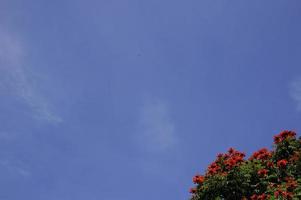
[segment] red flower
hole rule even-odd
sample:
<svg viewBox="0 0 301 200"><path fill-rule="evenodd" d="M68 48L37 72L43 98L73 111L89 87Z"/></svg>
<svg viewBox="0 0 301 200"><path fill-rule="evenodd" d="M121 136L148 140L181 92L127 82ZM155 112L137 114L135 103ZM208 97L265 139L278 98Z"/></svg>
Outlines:
<svg viewBox="0 0 301 200"><path fill-rule="evenodd" d="M269 170L264 169L260 169L257 173L258 175L262 177L267 175L268 171Z"/></svg>
<svg viewBox="0 0 301 200"><path fill-rule="evenodd" d="M297 134L293 131L292 131L284 130L286 131L282 131L279 135L283 138L285 139L286 138L291 137L295 137L296 135Z"/></svg>
<svg viewBox="0 0 301 200"><path fill-rule="evenodd" d="M250 160L256 159L259 160L266 160L272 157L272 153L267 149L265 148L263 148L253 154L250 158Z"/></svg>
<svg viewBox="0 0 301 200"><path fill-rule="evenodd" d="M258 198L259 197L255 194L251 196L250 199L253 200L257 200Z"/></svg>
<svg viewBox="0 0 301 200"><path fill-rule="evenodd" d="M199 175L197 175L193 177L193 183L198 184L202 184L204 181L204 177Z"/></svg>
<svg viewBox="0 0 301 200"><path fill-rule="evenodd" d="M237 162L236 159L232 158L231 158L227 160L226 159L225 164L227 169L230 170L234 167L235 167Z"/></svg>
<svg viewBox="0 0 301 200"><path fill-rule="evenodd" d="M274 167L274 166L273 162L267 162L267 167L271 168Z"/></svg>
<svg viewBox="0 0 301 200"><path fill-rule="evenodd" d="M197 189L195 188L190 188L189 192L192 194L196 193L197 191Z"/></svg>
<svg viewBox="0 0 301 200"><path fill-rule="evenodd" d="M228 152L229 154L233 154L235 151L235 149L231 147L232 148L229 148Z"/></svg>
<svg viewBox="0 0 301 200"><path fill-rule="evenodd" d="M253 200L267 200L270 196L265 194L257 195L255 194L251 196L250 199Z"/></svg>
<svg viewBox="0 0 301 200"><path fill-rule="evenodd" d="M221 159L223 156L222 152L221 154L220 152L217 156L218 159Z"/></svg>
<svg viewBox="0 0 301 200"><path fill-rule="evenodd" d="M274 143L277 144L281 142L282 142L282 138L280 136L276 135L275 137L274 135Z"/></svg>
<svg viewBox="0 0 301 200"><path fill-rule="evenodd" d="M290 182L287 184L287 188L290 189L295 189L298 185L296 181L292 181L294 182Z"/></svg>
<svg viewBox="0 0 301 200"><path fill-rule="evenodd" d="M277 144L288 138L295 138L296 134L294 131L290 131L287 130L283 131L279 134L275 136L274 137L274 143Z"/></svg>
<svg viewBox="0 0 301 200"><path fill-rule="evenodd" d="M286 166L288 162L287 160L283 159L281 161L280 159L277 163L277 165L280 169L281 168L287 167Z"/></svg>
<svg viewBox="0 0 301 200"><path fill-rule="evenodd" d="M260 194L262 195L259 195L257 199L260 200L265 200L269 198L269 195L264 194Z"/></svg>
<svg viewBox="0 0 301 200"><path fill-rule="evenodd" d="M280 196L282 192L278 190L277 189L274 193L274 195L276 198L280 198L278 197Z"/></svg>
<svg viewBox="0 0 301 200"><path fill-rule="evenodd" d="M236 150L232 148L231 147L228 151L229 154L226 154L223 156L224 160L224 165L225 165L227 170L231 170L233 167L237 166L244 161L245 154Z"/></svg>
<svg viewBox="0 0 301 200"><path fill-rule="evenodd" d="M282 195L285 199L292 199L293 198L293 194L290 192L284 191L283 190Z"/></svg>
<svg viewBox="0 0 301 200"><path fill-rule="evenodd" d="M207 170L207 172L209 175L213 175L217 173L221 170L220 166L215 162L211 163L213 164L210 164Z"/></svg>
<svg viewBox="0 0 301 200"><path fill-rule="evenodd" d="M288 177L285 179L287 182L287 184L286 185L289 190L294 190L298 185L297 181L292 177Z"/></svg>

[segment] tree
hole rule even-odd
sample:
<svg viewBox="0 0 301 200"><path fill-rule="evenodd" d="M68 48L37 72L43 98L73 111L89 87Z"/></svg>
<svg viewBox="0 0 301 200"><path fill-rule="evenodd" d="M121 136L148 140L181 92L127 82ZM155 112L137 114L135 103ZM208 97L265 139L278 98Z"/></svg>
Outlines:
<svg viewBox="0 0 301 200"><path fill-rule="evenodd" d="M190 189L191 196L191 200L277 200L301 200L301 137L297 140L295 131L284 131L274 137L273 151L263 148L253 154L249 159L245 159L245 154L234 149L230 148L227 153L222 154L218 154L216 160L209 165L204 175L197 175L193 177L193 182L196 186Z"/></svg>

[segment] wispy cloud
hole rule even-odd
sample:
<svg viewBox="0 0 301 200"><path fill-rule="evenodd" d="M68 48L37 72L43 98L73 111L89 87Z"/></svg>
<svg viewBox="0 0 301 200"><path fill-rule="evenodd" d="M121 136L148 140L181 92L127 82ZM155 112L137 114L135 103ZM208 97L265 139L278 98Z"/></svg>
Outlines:
<svg viewBox="0 0 301 200"><path fill-rule="evenodd" d="M0 166L6 168L6 170L10 171L18 175L25 177L29 177L31 176L31 172L27 169L25 168L25 164L20 162L5 160L1 159L3 160L0 160Z"/></svg>
<svg viewBox="0 0 301 200"><path fill-rule="evenodd" d="M301 111L301 78L298 78L291 82L290 87L290 95L295 102L296 102L297 106L297 111Z"/></svg>
<svg viewBox="0 0 301 200"><path fill-rule="evenodd" d="M139 121L139 125L137 137L138 137L142 148L145 148L145 150L153 152L163 152L170 149L175 145L177 141L176 136L175 125L170 114L169 108L167 103L157 99L158 100L148 101L144 103L140 110Z"/></svg>
<svg viewBox="0 0 301 200"><path fill-rule="evenodd" d="M43 120L53 123L61 122L61 118L56 115L49 109L49 105L46 99L40 95L38 93L35 89L32 81L29 81L31 77L28 72L30 67L26 64L24 59L26 50L20 41L17 36L11 34L11 33L0 30L0 96L9 94L15 96L23 101L32 109L34 117Z"/></svg>

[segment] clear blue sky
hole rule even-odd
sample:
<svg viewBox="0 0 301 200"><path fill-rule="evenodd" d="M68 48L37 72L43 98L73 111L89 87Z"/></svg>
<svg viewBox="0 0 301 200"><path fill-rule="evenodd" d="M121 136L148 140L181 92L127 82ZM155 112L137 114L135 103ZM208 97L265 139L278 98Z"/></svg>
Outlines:
<svg viewBox="0 0 301 200"><path fill-rule="evenodd" d="M50 0L0 0L0 200L181 200L189 198L188 189L192 186L191 177L198 172L202 173L218 152L223 152L232 146L248 154L261 147L271 147L273 135L284 129L293 129L301 133L301 4L300 0L232 1L200 0Z"/></svg>

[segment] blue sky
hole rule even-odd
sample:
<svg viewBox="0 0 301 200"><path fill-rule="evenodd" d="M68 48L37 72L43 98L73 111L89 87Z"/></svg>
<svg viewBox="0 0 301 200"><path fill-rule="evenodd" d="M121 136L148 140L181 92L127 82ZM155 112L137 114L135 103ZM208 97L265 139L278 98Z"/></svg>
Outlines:
<svg viewBox="0 0 301 200"><path fill-rule="evenodd" d="M232 146L248 154L261 147L271 147L273 135L284 129L293 129L300 133L301 129L301 25L301 3L297 0L286 1L274 0L261 1L157 0L148 1L140 0L76 0L72 1L2 0L0 4L0 177L0 200L36 200L180 200L189 198L188 189L192 186L191 177L198 172L202 173L218 152L223 152Z"/></svg>

